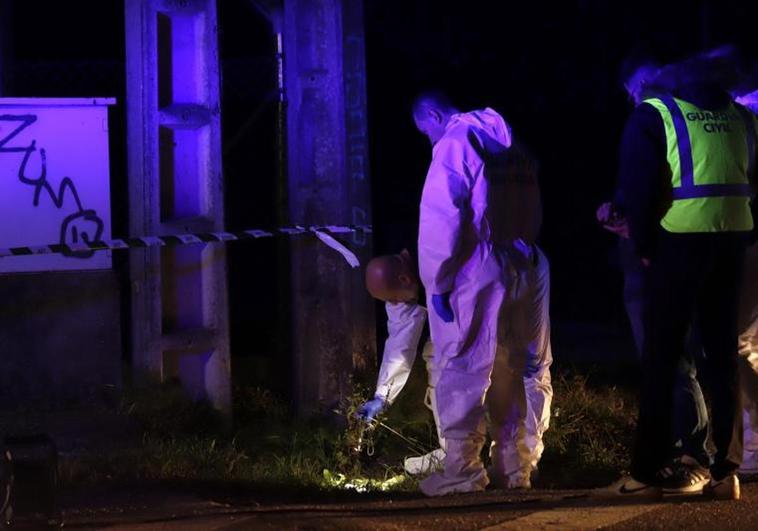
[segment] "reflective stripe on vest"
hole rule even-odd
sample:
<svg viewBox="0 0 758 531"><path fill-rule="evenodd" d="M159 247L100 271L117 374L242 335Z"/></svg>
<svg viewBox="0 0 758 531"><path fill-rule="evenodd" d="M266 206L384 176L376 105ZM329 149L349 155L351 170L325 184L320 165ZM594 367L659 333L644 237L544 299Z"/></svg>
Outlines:
<svg viewBox="0 0 758 531"><path fill-rule="evenodd" d="M661 221L661 225L670 232L710 232L751 230L753 225L748 202L753 192L748 180L755 156L755 128L754 117L743 108L731 104L723 111L714 112L702 110L690 103L667 96L645 100L660 112L666 130L668 159L672 175L672 203Z"/></svg>

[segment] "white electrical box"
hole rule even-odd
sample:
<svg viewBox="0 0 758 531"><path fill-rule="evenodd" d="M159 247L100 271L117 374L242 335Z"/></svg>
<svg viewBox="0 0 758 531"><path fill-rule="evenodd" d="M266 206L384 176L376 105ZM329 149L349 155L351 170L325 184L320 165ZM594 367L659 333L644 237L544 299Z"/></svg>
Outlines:
<svg viewBox="0 0 758 531"><path fill-rule="evenodd" d="M114 98L0 98L0 248L45 246L51 244L74 244L111 238L108 114L108 106L116 104ZM111 267L110 251L83 251L74 253L0 257L0 273L73 270L107 269Z"/></svg>

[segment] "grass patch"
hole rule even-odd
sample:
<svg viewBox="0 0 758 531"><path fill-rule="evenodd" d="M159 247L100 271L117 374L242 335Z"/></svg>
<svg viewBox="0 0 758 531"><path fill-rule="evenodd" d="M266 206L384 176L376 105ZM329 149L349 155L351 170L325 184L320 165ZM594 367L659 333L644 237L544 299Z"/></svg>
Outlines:
<svg viewBox="0 0 758 531"><path fill-rule="evenodd" d="M349 488L359 492L416 492L417 480L402 473L403 457L420 454L411 448L418 445L429 451L437 446L432 414L422 405L425 386L423 369L415 371L404 393L381 420L403 436L399 437L383 427L365 431L352 415L370 392L360 387L340 405L339 422L327 422L322 419L301 420L294 417L286 403L271 392L257 387L240 388L235 391L235 425L230 428L209 404L190 400L177 384L164 384L125 391L114 414L122 424L131 426L132 438L104 453L82 453L61 457L60 474L64 486L80 486L107 483L127 483L150 480L163 481L234 483L264 494L278 492L279 498L298 492L308 497L332 496ZM535 486L550 488L590 487L607 484L626 468L636 412L630 391L606 385L603 379L568 371L554 375L553 417L545 438L545 451Z"/></svg>
<svg viewBox="0 0 758 531"><path fill-rule="evenodd" d="M106 453L80 453L60 458L59 472L62 483L67 486L86 486L105 482L121 484L147 480L197 482L225 482L243 484L263 490L269 489L327 492L352 488L362 492L387 490L388 486L405 491L413 486L399 466L389 466L383 461L355 451L362 426L352 415L368 393L360 388L340 406L343 424L328 423L317 419L299 420L292 415L286 403L267 390L253 387L237 389L235 399L235 426L230 428L209 404L190 400L177 384L164 384L127 390L114 414L135 428L132 441L118 445ZM379 433L365 432L362 445L374 445L376 457L385 453L384 438Z"/></svg>
<svg viewBox="0 0 758 531"><path fill-rule="evenodd" d="M550 429L544 435L545 450L539 467L540 471L537 485L549 488L570 488L595 487L607 484L628 469L630 450L635 427L637 410L635 393L629 389L612 386L601 382L593 383L591 375L570 372L555 375L553 379L554 396Z"/></svg>

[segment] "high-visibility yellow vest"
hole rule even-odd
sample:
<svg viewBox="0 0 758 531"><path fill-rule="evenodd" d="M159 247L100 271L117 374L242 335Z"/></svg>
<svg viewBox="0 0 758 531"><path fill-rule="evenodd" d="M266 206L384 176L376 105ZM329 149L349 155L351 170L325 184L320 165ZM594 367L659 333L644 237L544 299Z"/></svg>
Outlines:
<svg viewBox="0 0 758 531"><path fill-rule="evenodd" d="M758 122L752 113L733 104L720 111L706 111L686 101L667 96L644 100L659 111L664 123L667 141L667 159L671 168L672 202L661 221L662 227L669 232L678 233L748 231L754 227L749 203L753 192L749 182L755 157L756 133Z"/></svg>

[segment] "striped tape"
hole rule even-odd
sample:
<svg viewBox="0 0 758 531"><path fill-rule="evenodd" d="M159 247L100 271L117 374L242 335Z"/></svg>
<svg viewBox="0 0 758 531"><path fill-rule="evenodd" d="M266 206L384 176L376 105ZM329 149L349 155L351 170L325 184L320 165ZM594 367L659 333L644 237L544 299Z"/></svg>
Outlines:
<svg viewBox="0 0 758 531"><path fill-rule="evenodd" d="M282 227L270 230L252 229L235 232L207 232L157 236L150 236L89 242L82 242L0 248L0 258L4 257L49 254L56 253L75 257L78 253L108 250L120 250L133 248L164 247L256 239L271 238L281 235L292 236L311 234L344 256L352 268L359 266L357 258L340 243L328 235L328 233L338 235L352 233L372 233L372 227L367 225L326 225L306 227L302 226Z"/></svg>

